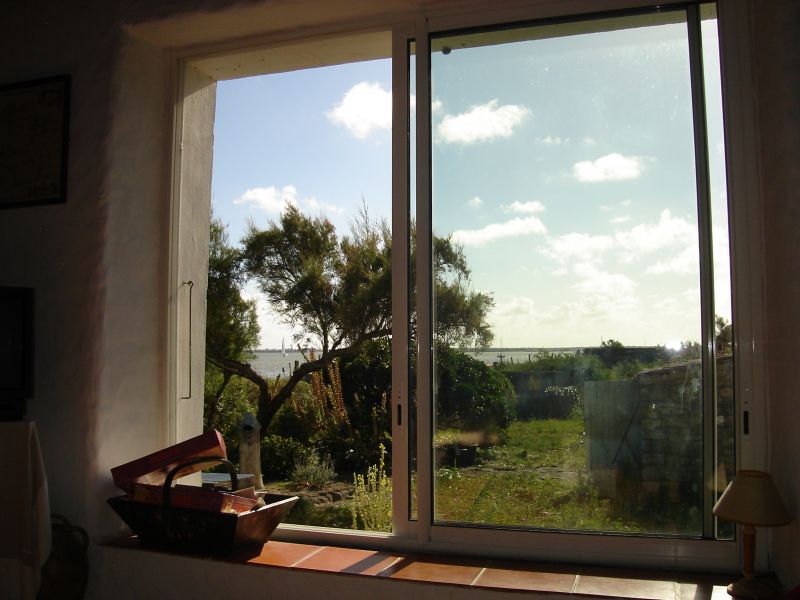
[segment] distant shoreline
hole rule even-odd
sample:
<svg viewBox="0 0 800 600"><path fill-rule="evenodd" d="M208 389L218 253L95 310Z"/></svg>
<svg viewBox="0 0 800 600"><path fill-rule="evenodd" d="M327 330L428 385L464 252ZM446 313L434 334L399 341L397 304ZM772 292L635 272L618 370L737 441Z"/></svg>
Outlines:
<svg viewBox="0 0 800 600"><path fill-rule="evenodd" d="M559 347L492 347L481 349L474 348L462 349L465 353L478 353L503 352L518 353L525 352L536 353L547 352L551 353L558 352L575 352L580 351L586 348L598 348L602 346L598 345L586 345L585 346ZM283 349L275 349L267 348L253 350L253 353L283 353ZM642 348L655 348L659 345L639 346L627 346L626 344L625 348L635 349ZM295 348L290 349L286 348L285 353L301 353L301 351ZM304 351L319 353L320 349L313 349L309 348Z"/></svg>

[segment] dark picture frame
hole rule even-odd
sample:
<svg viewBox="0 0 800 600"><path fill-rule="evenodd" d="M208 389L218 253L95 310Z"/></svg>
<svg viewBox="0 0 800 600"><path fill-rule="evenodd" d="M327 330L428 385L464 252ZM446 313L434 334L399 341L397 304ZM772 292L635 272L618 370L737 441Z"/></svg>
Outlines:
<svg viewBox="0 0 800 600"><path fill-rule="evenodd" d="M0 209L66 202L70 86L71 81L68 74L36 80L0 85Z"/></svg>

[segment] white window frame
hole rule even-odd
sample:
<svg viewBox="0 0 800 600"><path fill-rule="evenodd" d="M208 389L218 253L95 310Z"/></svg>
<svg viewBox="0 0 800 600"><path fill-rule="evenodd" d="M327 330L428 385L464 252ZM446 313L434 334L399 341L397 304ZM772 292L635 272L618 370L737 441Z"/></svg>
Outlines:
<svg viewBox="0 0 800 600"><path fill-rule="evenodd" d="M361 31L391 31L393 67L393 303L393 534L281 525L274 535L275 539L410 550L421 550L601 564L684 569L732 569L738 562L738 544L720 541L469 528L432 525L432 502L420 503L416 521L408 516L408 365L407 294L408 280L409 150L406 143L409 111L407 43L413 39L417 45L417 189L417 226L420 233L430 231L429 151L430 123L428 88L424 85L429 67L428 36L435 32L649 6L650 0L584 0L505 2L490 6L465 0L446 9L416 10L377 22L351 23L310 31L293 31L263 40L250 38L247 45L224 44L175 52L179 84L193 68L208 76L208 80L229 78L207 70L220 57L250 52L254 46L283 45L326 39ZM727 158L735 346L735 392L737 408L737 467L764 468L768 454L765 400L764 329L764 304L760 281L763 269L762 232L759 209L752 199L758 198L759 183L755 157L756 130L752 115L753 95L750 79L750 55L747 10L741 3L718 3ZM179 235L189 218L195 226L209 215L187 215L185 191L190 185L185 162L192 159L180 152L190 127L183 127L188 118L182 90L177 97L175 156L173 163L171 289L169 324L170 370L168 420L169 440L186 437L179 425L183 411L196 421L196 410L184 407L182 369L188 349L186 335L179 332L185 314L179 290L190 280L180 267L189 242L198 252L197 236ZM417 421L418 473L431 473L431 420L423 416ZM430 348L418 348L418 374L423 384L418 389L419 415L430 414L430 387L423 383L429 379ZM429 295L429 269L431 252L422 245L417 251L419 298ZM205 301L196 292L190 300L195 320L203 320ZM420 339L430 339L430 319L422 314L418 323ZM431 496L430 476L419 480L418 494ZM742 412L749 411L750 434L741 435ZM204 323L191 323L194 340L203 339ZM666 0L661 5L682 3Z"/></svg>

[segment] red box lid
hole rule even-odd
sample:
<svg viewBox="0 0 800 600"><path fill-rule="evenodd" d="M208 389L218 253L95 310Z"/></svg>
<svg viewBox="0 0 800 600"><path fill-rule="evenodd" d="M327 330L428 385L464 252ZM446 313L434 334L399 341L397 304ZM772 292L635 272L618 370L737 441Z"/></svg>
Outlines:
<svg viewBox="0 0 800 600"><path fill-rule="evenodd" d="M169 472L182 463L193 458L206 457L214 457L227 458L225 444L221 434L217 430L213 430L121 465L111 469L112 477L116 486L127 491L132 483L163 484ZM177 473L176 479L204 469L209 467L212 463L188 465Z"/></svg>

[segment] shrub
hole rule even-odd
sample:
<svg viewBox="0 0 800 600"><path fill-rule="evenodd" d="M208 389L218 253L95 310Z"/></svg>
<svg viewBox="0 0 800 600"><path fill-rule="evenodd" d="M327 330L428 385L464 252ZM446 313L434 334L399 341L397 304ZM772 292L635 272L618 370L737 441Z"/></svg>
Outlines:
<svg viewBox="0 0 800 600"><path fill-rule="evenodd" d="M314 403L311 385L304 381L300 381L293 391L290 399L284 403L270 422L267 429L267 434L300 440L306 440L311 444L314 440L314 436L317 431L316 418L314 411Z"/></svg>
<svg viewBox="0 0 800 600"><path fill-rule="evenodd" d="M221 371L207 362L204 386L204 430L216 429L220 431L229 448L238 448L238 426L245 413L250 412L255 413L258 399L258 388L248 380L235 376L231 376L226 380Z"/></svg>
<svg viewBox="0 0 800 600"><path fill-rule="evenodd" d="M575 383L581 383L587 381L606 380L609 376L609 371L597 355L587 353L543 352L538 354L530 361L510 363L504 363L495 367L502 372L525 371L568 371L572 374L572 378Z"/></svg>
<svg viewBox="0 0 800 600"><path fill-rule="evenodd" d="M295 483L318 488L329 482L334 480L335 474L330 456L321 457L316 451L310 451L301 454L297 457L290 478Z"/></svg>
<svg viewBox="0 0 800 600"><path fill-rule="evenodd" d="M550 386L545 389L545 393L547 397L552 403L550 408L551 418L578 418L583 416L583 403L578 386Z"/></svg>
<svg viewBox="0 0 800 600"><path fill-rule="evenodd" d="M390 477L386 474L384 460L385 448L381 443L378 448L380 457L378 464L368 467L366 477L361 474L355 474L353 496L351 507L352 523L352 529L362 529L370 531L391 531L392 505L392 483Z"/></svg>
<svg viewBox="0 0 800 600"><path fill-rule="evenodd" d="M455 428L470 430L495 430L505 428L515 417L515 397L513 388L509 380L500 372L492 368L460 351L448 348L438 348L437 353L437 369L438 391L436 396L437 428Z"/></svg>
<svg viewBox="0 0 800 600"><path fill-rule="evenodd" d="M275 435L268 435L261 441L261 453L262 473L267 479L276 480L289 479L298 461L303 457L313 451L294 439Z"/></svg>

